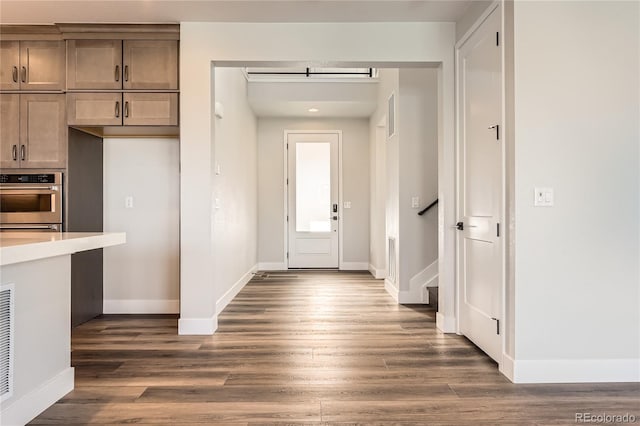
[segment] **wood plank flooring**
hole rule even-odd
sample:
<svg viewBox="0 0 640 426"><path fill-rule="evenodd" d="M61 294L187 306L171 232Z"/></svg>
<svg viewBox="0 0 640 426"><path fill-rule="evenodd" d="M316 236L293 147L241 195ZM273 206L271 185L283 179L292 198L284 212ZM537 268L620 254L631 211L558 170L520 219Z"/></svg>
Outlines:
<svg viewBox="0 0 640 426"><path fill-rule="evenodd" d="M382 282L373 280L368 273L298 271L287 273L258 274L219 316L219 328L214 336L178 336L176 316L105 316L75 328L72 339L72 362L76 370L76 389L36 418L32 424L212 424L218 425L321 424L540 425L575 424L575 412L618 414L631 413L640 420L640 384L513 385L497 371L497 365L462 336L440 334L435 327L434 311L422 306L398 306L385 292Z"/></svg>

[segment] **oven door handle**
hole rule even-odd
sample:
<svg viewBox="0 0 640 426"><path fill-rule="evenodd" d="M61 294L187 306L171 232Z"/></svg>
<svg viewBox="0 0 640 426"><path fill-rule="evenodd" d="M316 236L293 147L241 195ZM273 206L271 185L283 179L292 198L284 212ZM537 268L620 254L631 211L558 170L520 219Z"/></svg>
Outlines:
<svg viewBox="0 0 640 426"><path fill-rule="evenodd" d="M19 230L40 229L44 229L56 231L59 230L59 225L55 224L47 225L24 225L17 224L13 225L0 225L0 230Z"/></svg>
<svg viewBox="0 0 640 426"><path fill-rule="evenodd" d="M28 185L22 186L8 186L0 185L0 191L3 190L21 190L30 191L35 190L58 191L59 187L55 185L49 186L26 186Z"/></svg>

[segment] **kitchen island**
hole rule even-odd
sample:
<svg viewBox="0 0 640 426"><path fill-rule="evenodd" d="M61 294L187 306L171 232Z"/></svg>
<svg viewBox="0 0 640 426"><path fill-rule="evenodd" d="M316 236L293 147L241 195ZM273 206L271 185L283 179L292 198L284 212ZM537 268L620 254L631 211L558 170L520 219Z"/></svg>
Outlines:
<svg viewBox="0 0 640 426"><path fill-rule="evenodd" d="M22 425L27 423L74 388L74 370L71 366L70 328L71 257L73 253L118 245L126 242L125 233L63 233L41 232L2 232L0 236L0 424L5 425Z"/></svg>

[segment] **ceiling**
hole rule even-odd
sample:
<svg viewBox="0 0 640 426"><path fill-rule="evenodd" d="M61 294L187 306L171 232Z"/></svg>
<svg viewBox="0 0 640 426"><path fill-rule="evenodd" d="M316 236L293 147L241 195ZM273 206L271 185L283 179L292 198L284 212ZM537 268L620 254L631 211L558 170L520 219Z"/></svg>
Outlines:
<svg viewBox="0 0 640 426"><path fill-rule="evenodd" d="M330 81L326 79L322 81L302 81L298 80L284 81L249 81L247 101L257 117L297 117L320 118L335 117L362 118L369 117L375 110L377 106L377 79L365 82Z"/></svg>
<svg viewBox="0 0 640 426"><path fill-rule="evenodd" d="M457 21L473 1L467 0L429 0L417 1L395 0L257 0L250 1L242 0L1 0L0 5L0 23L7 24L95 23L175 23L192 21L209 22L398 22Z"/></svg>

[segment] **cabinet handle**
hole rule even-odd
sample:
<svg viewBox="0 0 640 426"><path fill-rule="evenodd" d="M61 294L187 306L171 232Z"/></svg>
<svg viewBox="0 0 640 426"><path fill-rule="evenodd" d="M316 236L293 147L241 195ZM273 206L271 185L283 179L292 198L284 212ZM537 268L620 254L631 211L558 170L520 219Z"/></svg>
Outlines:
<svg viewBox="0 0 640 426"><path fill-rule="evenodd" d="M24 161L26 156L26 149L24 144L22 144L20 150L21 154L20 155L22 161Z"/></svg>
<svg viewBox="0 0 640 426"><path fill-rule="evenodd" d="M127 100L124 105L124 114L125 118L128 118L129 116L129 103Z"/></svg>
<svg viewBox="0 0 640 426"><path fill-rule="evenodd" d="M120 102L118 101L116 101L115 106L115 117L118 118L120 117Z"/></svg>
<svg viewBox="0 0 640 426"><path fill-rule="evenodd" d="M26 67L24 65L22 68L21 82L26 83L27 71Z"/></svg>
<svg viewBox="0 0 640 426"><path fill-rule="evenodd" d="M14 65L12 74L13 80L13 82L18 82L18 67Z"/></svg>
<svg viewBox="0 0 640 426"><path fill-rule="evenodd" d="M118 82L119 82L120 78L120 67L121 66L117 65L115 67L115 81Z"/></svg>
<svg viewBox="0 0 640 426"><path fill-rule="evenodd" d="M124 70L124 80L128 82L129 80L129 69L128 65L125 65Z"/></svg>
<svg viewBox="0 0 640 426"><path fill-rule="evenodd" d="M12 148L12 159L15 161L17 161L17 146L15 143Z"/></svg>

